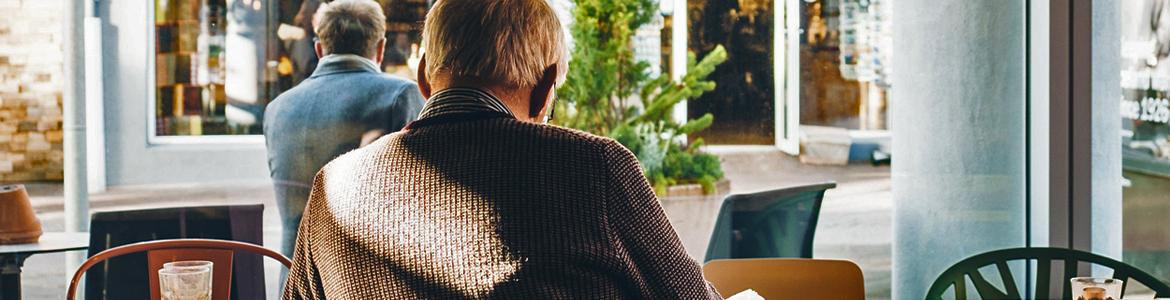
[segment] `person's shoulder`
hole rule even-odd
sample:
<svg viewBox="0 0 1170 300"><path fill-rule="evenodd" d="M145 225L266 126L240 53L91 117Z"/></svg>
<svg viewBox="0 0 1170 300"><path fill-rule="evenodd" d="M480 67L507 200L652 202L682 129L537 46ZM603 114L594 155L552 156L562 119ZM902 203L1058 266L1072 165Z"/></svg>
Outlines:
<svg viewBox="0 0 1170 300"><path fill-rule="evenodd" d="M391 87L416 87L417 85L414 81L400 76L386 73L362 73L362 75L369 78L371 83Z"/></svg>
<svg viewBox="0 0 1170 300"><path fill-rule="evenodd" d="M328 173L358 173L368 167L377 165L376 162L391 146L396 140L400 138L401 132L395 132L381 137L367 145L351 150L333 159L321 168L321 172Z"/></svg>
<svg viewBox="0 0 1170 300"><path fill-rule="evenodd" d="M416 83L412 80L395 75L384 73L360 73L360 81L364 82L364 86L368 88L372 88L379 93L384 95L389 94L397 95L404 93L420 93Z"/></svg>
<svg viewBox="0 0 1170 300"><path fill-rule="evenodd" d="M294 102L309 97L309 92L317 89L316 84L318 80L311 78L306 78L306 79L289 89L279 94L266 106L266 110L271 110L274 108L279 108L285 105L289 102Z"/></svg>
<svg viewBox="0 0 1170 300"><path fill-rule="evenodd" d="M609 153L615 151L624 151L628 152L625 147L612 138L597 135L580 130L555 125L530 123L518 121L512 121L519 126L518 130L528 132L544 139L548 142L568 143L572 146L595 151L599 153Z"/></svg>

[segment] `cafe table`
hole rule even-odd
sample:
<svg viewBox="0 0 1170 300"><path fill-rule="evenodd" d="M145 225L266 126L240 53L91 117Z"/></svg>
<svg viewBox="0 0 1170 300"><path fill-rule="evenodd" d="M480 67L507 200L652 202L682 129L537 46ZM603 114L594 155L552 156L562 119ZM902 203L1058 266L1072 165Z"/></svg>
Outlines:
<svg viewBox="0 0 1170 300"><path fill-rule="evenodd" d="M40 237L39 242L24 244L0 245L0 300L19 300L21 296L21 269L25 260L31 256L37 254L72 251L87 250L89 242L89 233L46 232Z"/></svg>

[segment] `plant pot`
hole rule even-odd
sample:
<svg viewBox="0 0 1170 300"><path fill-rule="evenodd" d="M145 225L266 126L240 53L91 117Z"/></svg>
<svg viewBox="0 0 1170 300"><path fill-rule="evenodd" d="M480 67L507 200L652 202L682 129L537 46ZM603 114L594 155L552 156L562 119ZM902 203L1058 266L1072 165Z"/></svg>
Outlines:
<svg viewBox="0 0 1170 300"><path fill-rule="evenodd" d="M18 244L33 243L37 242L42 234L42 227L33 210L27 193L23 185L10 185L0 186L0 244Z"/></svg>

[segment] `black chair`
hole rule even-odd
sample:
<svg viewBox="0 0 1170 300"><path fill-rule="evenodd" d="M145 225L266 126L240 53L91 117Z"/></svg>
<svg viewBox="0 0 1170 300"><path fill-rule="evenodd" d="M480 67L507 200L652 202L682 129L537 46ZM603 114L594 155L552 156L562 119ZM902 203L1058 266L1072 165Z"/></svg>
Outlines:
<svg viewBox="0 0 1170 300"><path fill-rule="evenodd" d="M1049 294L1054 284L1060 284L1062 288L1062 299L1072 299L1070 278L1077 277L1078 268L1069 266L1078 266L1081 262L1105 267L1113 270L1112 278L1123 281L1122 291L1124 295L1130 278L1155 291L1157 297L1170 297L1170 286L1141 270L1117 260L1087 252L1061 248L1014 248L988 252L970 257L959 262L944 271L932 284L925 299L941 299L949 288L954 287L956 300L967 300L967 278L969 278L977 294L983 299L1024 299L1008 264L1009 261L1036 262L1036 286L1034 296L1027 299L1057 299ZM1002 289L989 282L978 270L994 265L1004 286ZM1064 268L1059 281L1051 282L1053 261L1062 261ZM1118 298L1123 295L1113 295Z"/></svg>
<svg viewBox="0 0 1170 300"><path fill-rule="evenodd" d="M263 241L263 205L187 207L93 213L91 220L89 256L94 255L108 249L135 243L165 239L186 239L195 238L231 240L261 245ZM148 283L147 257L144 252L115 258L94 266L86 275L86 299L150 299L149 289L143 289ZM263 257L240 252L233 256L232 299L265 299Z"/></svg>
<svg viewBox="0 0 1170 300"><path fill-rule="evenodd" d="M717 259L755 258L812 258L812 244L821 206L826 190L837 187L835 182L827 182L749 194L730 195L724 200L707 250L705 261Z"/></svg>

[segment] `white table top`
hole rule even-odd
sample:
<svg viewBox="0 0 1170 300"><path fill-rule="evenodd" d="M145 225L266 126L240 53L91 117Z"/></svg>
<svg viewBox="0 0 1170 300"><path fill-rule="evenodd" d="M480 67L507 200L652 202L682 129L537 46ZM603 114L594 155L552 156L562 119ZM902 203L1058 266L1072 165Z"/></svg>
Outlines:
<svg viewBox="0 0 1170 300"><path fill-rule="evenodd" d="M0 245L0 254L33 254L57 252L80 250L84 250L88 248L89 244L89 233L44 232L37 243L5 245Z"/></svg>

